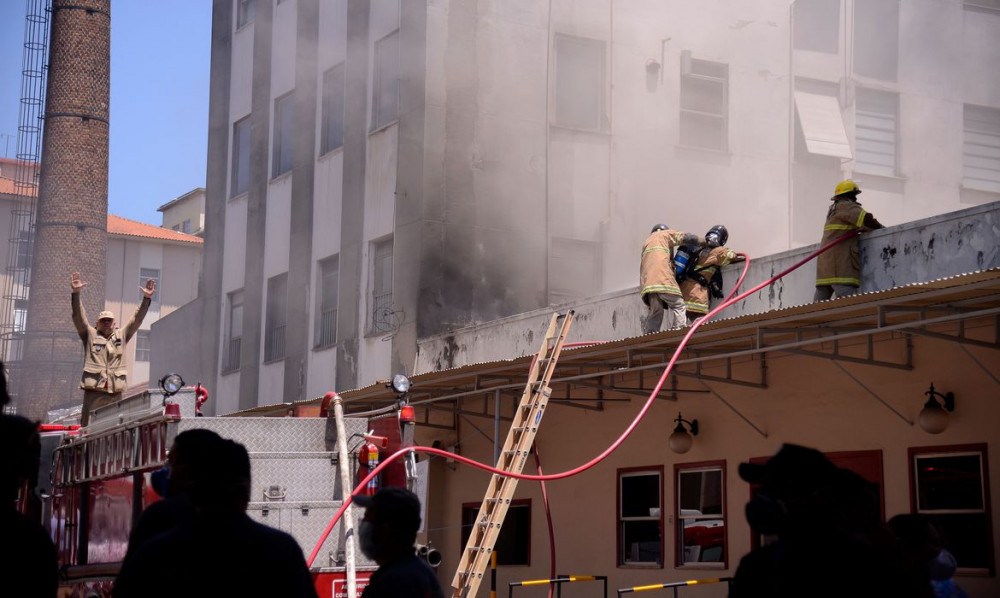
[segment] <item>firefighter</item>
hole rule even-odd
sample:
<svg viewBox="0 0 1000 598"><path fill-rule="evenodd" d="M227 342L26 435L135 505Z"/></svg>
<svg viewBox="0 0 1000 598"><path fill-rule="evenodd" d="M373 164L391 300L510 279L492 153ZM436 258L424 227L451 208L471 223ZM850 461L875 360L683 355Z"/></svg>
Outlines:
<svg viewBox="0 0 1000 598"><path fill-rule="evenodd" d="M667 330L677 330L683 328L686 323L684 300L675 277L673 250L682 245L704 245L704 240L697 236L669 229L666 224L656 224L643 244L640 271L640 295L649 310L643 328L644 333L659 332L666 310Z"/></svg>
<svg viewBox="0 0 1000 598"><path fill-rule="evenodd" d="M814 301L829 300L832 296L843 297L855 294L860 286L860 255L858 238L855 236L818 256L816 286ZM828 211L821 241L822 246L849 231L865 232L885 227L872 214L863 209L856 196L862 192L854 180L846 179L837 184L832 199L833 203Z"/></svg>
<svg viewBox="0 0 1000 598"><path fill-rule="evenodd" d="M84 345L84 363L80 387L84 390L83 407L81 413L81 425L87 426L94 409L118 402L127 386L124 353L127 343L139 329L150 305L156 287L154 279L148 279L144 287L140 287L143 296L138 308L123 329L115 327L115 317L113 312L105 310L100 313L94 326L89 326L80 294L87 283L82 281L78 272L71 274L71 298L73 322Z"/></svg>
<svg viewBox="0 0 1000 598"><path fill-rule="evenodd" d="M706 245L698 251L694 259L694 264L680 282L680 286L684 300L687 314L687 325L692 325L695 319L706 315L709 311L710 297L723 298L719 269L731 263L742 262L745 258L725 246L728 240L728 231L724 225L715 225L705 235Z"/></svg>

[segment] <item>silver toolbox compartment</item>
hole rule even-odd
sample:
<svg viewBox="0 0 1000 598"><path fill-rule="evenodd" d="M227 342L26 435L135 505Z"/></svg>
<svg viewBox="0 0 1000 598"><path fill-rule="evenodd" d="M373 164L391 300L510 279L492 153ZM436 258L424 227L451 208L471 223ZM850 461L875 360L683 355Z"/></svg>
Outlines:
<svg viewBox="0 0 1000 598"><path fill-rule="evenodd" d="M283 500L287 502L300 501L324 501L343 500L343 492L338 467L338 454L330 452L300 452L296 453L250 453L251 461L251 501L268 501ZM353 458L351 464L353 474Z"/></svg>
<svg viewBox="0 0 1000 598"><path fill-rule="evenodd" d="M250 503L247 510L249 516L254 520L274 528L287 532L297 540L307 558L314 548L322 533L342 504L340 501L320 501L286 502L256 501ZM331 567L340 565L337 560L343 557L341 542L341 534L343 519L341 519L327 537L313 564L314 567ZM355 541L356 567L377 567L376 563L365 558L360 552L357 541ZM351 510L356 530L364 514L364 508L352 506Z"/></svg>
<svg viewBox="0 0 1000 598"><path fill-rule="evenodd" d="M232 439L245 445L249 453L282 452L323 452L336 449L336 445L328 445L327 439L328 429L328 419L316 417L197 417L184 418L177 422L177 432L195 428L206 428L214 431L223 437ZM356 445L358 440L352 440L351 436L367 433L367 420L362 418L347 418L344 423L349 447Z"/></svg>

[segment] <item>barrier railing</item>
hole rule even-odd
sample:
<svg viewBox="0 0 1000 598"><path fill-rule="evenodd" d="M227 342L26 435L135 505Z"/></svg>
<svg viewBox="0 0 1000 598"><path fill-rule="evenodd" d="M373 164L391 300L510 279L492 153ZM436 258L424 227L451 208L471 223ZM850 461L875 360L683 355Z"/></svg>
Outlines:
<svg viewBox="0 0 1000 598"><path fill-rule="evenodd" d="M725 577L721 578L716 578L692 580L637 586L617 590L617 594L619 598L624 594L664 589L672 589L674 598L677 598L679 589L683 587L712 584L725 582L731 588L732 577Z"/></svg>
<svg viewBox="0 0 1000 598"><path fill-rule="evenodd" d="M518 581L509 583L509 597L512 598L515 587L526 587L556 584L556 597L561 596L562 584L576 582L599 581L603 582L604 594L605 598L607 597L607 576L562 575L552 579L545 579Z"/></svg>

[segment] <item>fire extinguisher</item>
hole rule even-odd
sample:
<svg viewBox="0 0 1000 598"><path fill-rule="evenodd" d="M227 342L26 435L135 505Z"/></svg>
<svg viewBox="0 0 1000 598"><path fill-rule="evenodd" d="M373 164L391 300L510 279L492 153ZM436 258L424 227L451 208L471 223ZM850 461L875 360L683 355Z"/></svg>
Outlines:
<svg viewBox="0 0 1000 598"><path fill-rule="evenodd" d="M359 467L358 476L359 481L369 474L370 472L378 466L380 457L379 447L368 439L360 446L358 453L358 460L361 467ZM375 494L379 488L379 476L375 476L367 483L362 491L363 494L371 496Z"/></svg>

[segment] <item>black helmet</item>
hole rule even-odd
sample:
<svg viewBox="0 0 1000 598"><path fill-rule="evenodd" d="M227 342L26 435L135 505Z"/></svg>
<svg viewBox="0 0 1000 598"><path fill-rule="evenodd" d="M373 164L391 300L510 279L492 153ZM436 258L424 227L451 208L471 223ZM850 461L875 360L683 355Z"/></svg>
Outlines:
<svg viewBox="0 0 1000 598"><path fill-rule="evenodd" d="M669 228L666 224L660 223L661 224L657 224L651 229L651 234L661 230L666 230Z"/></svg>
<svg viewBox="0 0 1000 598"><path fill-rule="evenodd" d="M724 246L728 240L728 231L724 225L715 225L706 233L705 238L709 245L715 247Z"/></svg>

